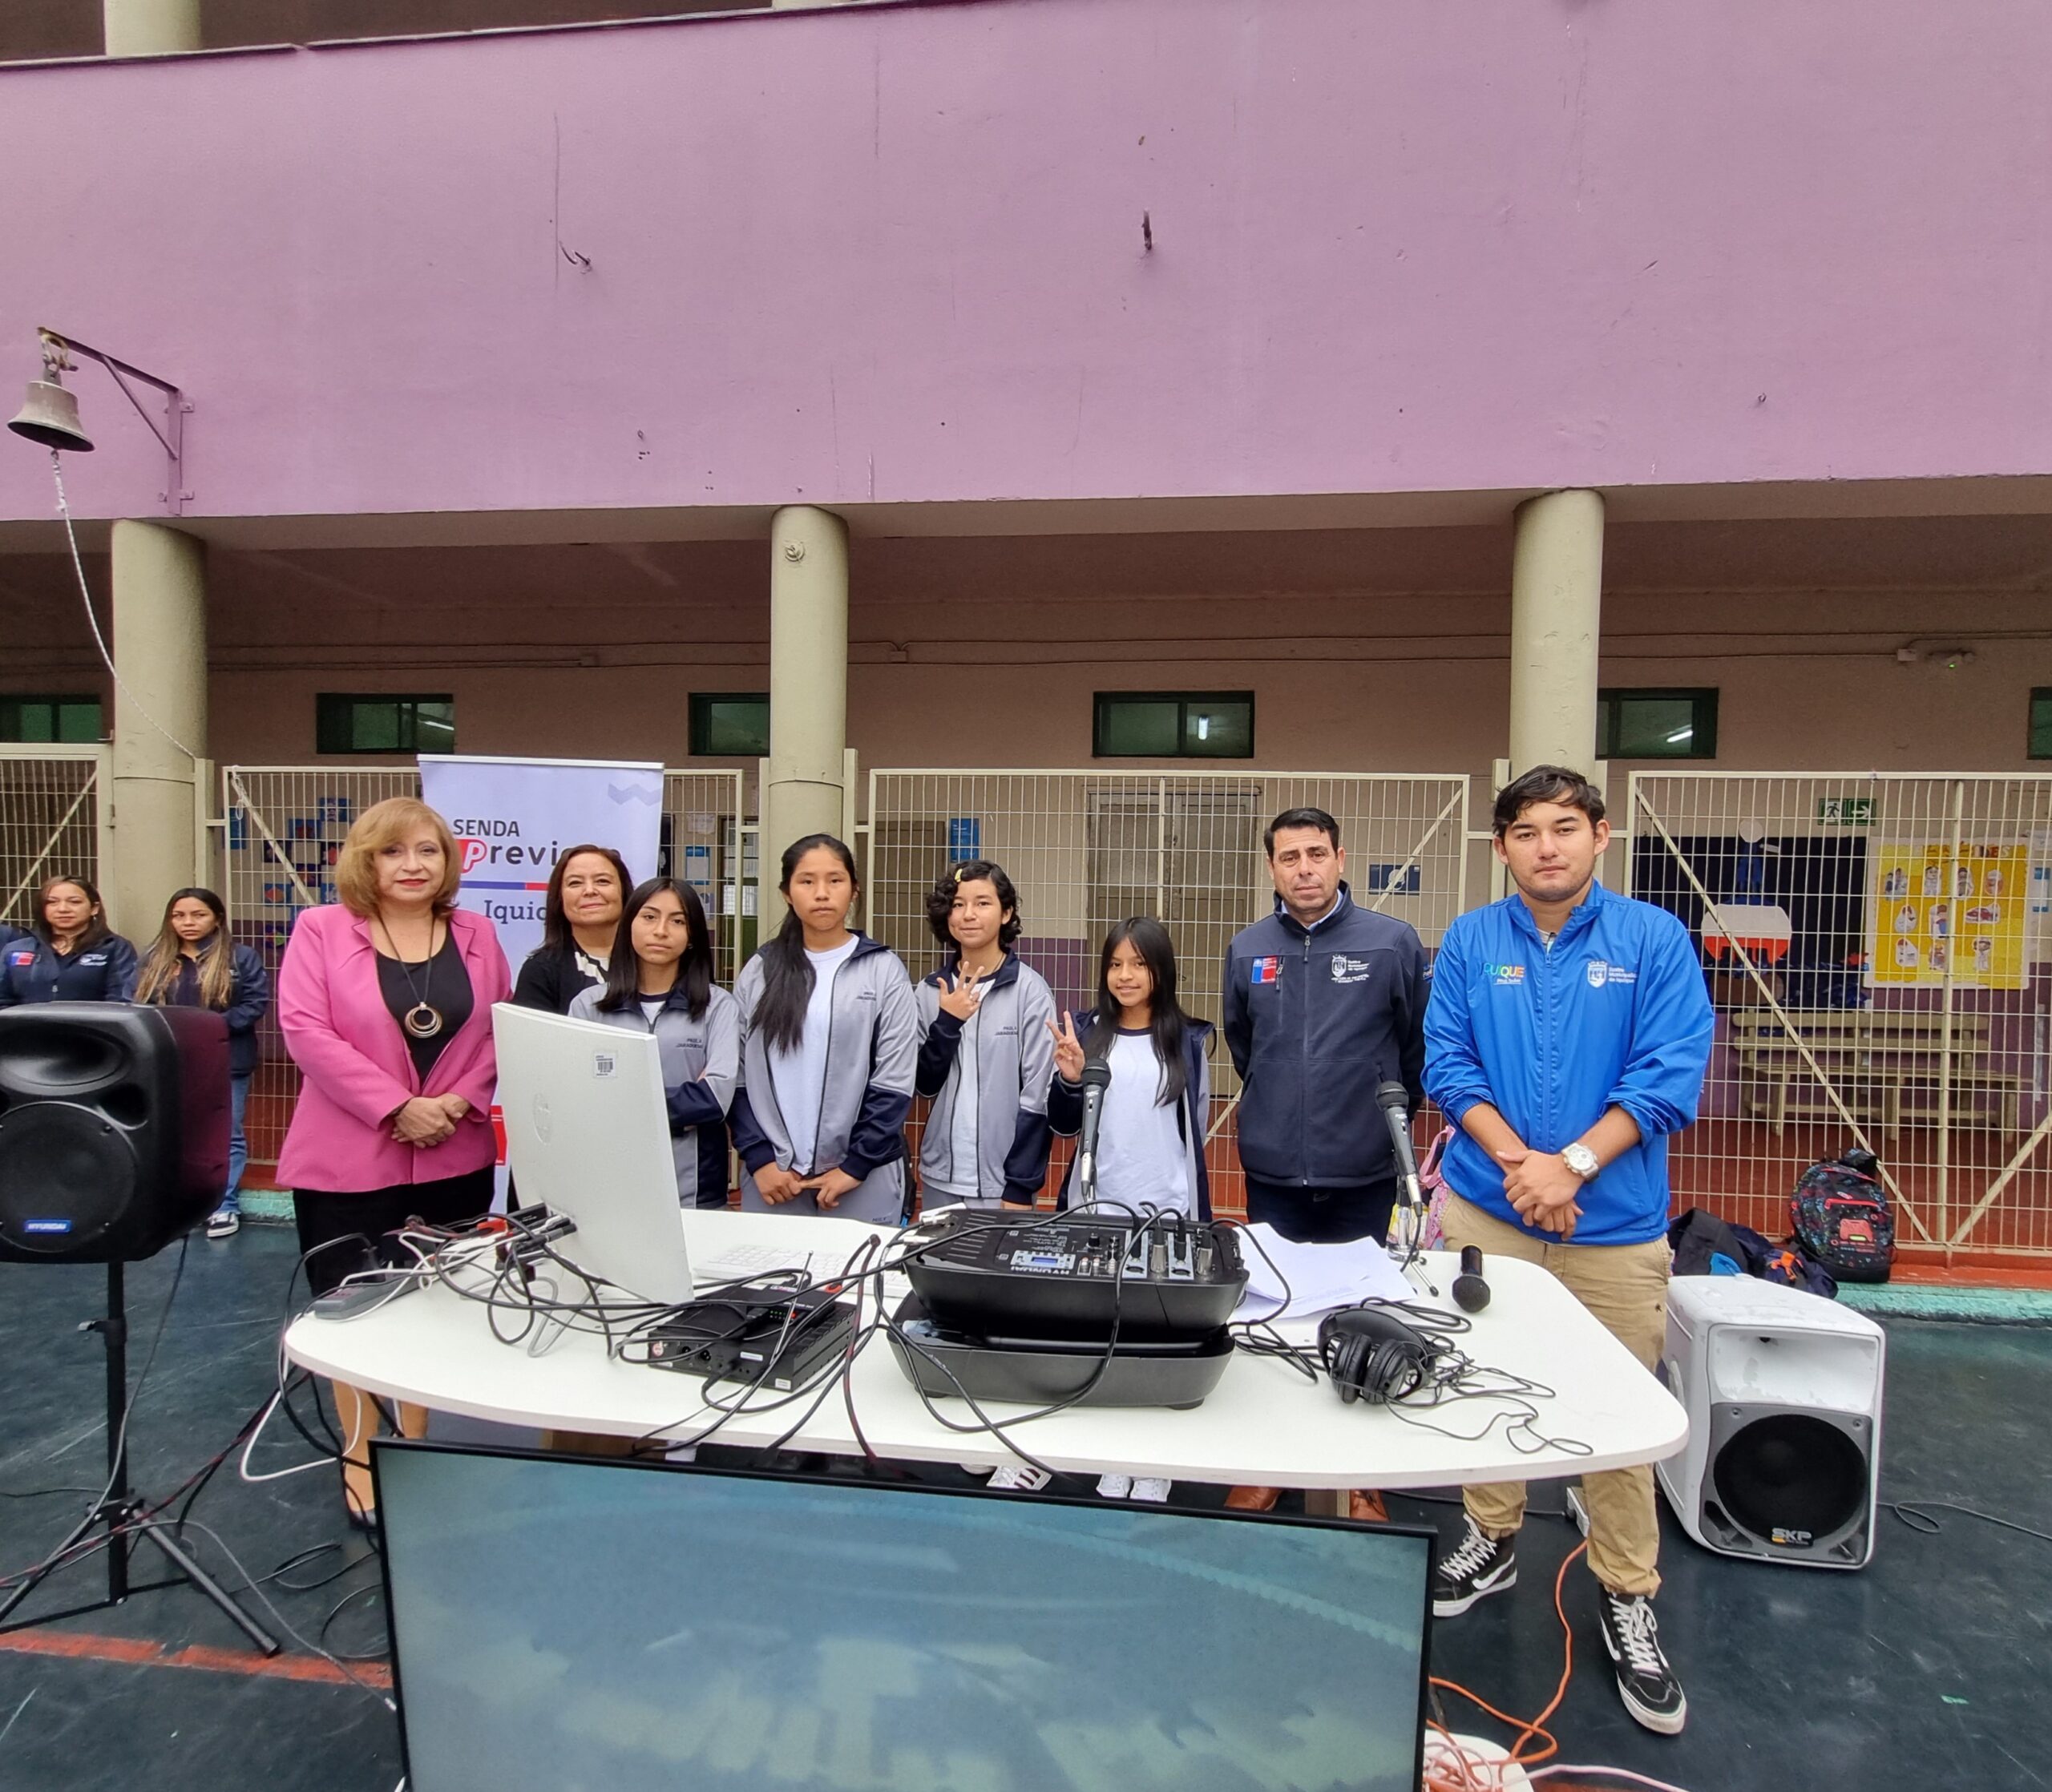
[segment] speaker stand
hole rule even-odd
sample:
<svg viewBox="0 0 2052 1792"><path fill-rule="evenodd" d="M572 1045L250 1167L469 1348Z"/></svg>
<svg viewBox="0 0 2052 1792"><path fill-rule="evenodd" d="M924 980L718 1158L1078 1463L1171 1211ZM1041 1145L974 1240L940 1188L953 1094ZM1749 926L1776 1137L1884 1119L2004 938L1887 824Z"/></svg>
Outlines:
<svg viewBox="0 0 2052 1792"><path fill-rule="evenodd" d="M82 1518L44 1566L34 1572L0 1604L0 1633L120 1606L131 1593L190 1584L206 1596L267 1657L279 1653L282 1646L248 1616L184 1547L172 1528L151 1515L148 1500L130 1489L127 1479L127 1440L121 1420L127 1403L127 1339L124 1265L118 1261L107 1264L108 1294L107 1314L79 1327L100 1333L105 1350L108 1479L107 1495ZM107 1592L103 1599L10 1623L5 1620L64 1564L61 1558L102 1524L107 1528ZM131 1539L144 1539L164 1556L176 1572L168 1579L133 1585L129 1579Z"/></svg>

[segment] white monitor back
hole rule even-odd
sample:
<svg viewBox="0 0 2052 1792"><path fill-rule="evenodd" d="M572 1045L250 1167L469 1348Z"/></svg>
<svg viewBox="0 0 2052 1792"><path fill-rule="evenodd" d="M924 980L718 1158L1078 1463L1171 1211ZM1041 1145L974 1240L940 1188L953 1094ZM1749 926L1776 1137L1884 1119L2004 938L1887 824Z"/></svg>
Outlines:
<svg viewBox="0 0 2052 1792"><path fill-rule="evenodd" d="M576 1230L555 1248L588 1273L646 1299L680 1304L693 1297L657 1042L652 1035L501 1003L494 1007L495 1039L508 1165L522 1205L540 1204L575 1221Z"/></svg>

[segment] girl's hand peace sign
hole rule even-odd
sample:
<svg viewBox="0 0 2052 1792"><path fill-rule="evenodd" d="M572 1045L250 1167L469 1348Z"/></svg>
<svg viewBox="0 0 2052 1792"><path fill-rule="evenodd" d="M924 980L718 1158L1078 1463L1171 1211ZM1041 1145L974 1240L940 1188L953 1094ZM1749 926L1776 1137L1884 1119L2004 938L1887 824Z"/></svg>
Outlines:
<svg viewBox="0 0 2052 1792"><path fill-rule="evenodd" d="M1085 1060L1085 1048L1075 1029L1073 1015L1064 1011L1059 1027L1052 1021L1045 1023L1053 1040L1056 1067L1064 1080L1072 1084L1081 1082Z"/></svg>

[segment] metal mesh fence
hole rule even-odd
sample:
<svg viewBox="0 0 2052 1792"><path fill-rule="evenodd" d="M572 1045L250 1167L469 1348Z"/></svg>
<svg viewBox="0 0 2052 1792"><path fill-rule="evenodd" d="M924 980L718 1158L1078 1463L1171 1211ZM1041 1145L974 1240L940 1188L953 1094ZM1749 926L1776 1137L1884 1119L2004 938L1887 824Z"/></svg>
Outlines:
<svg viewBox="0 0 2052 1792"><path fill-rule="evenodd" d="M1670 908L1701 940L1719 1023L1699 1124L1677 1140L1672 1160L1678 1203L1701 1203L1776 1237L1788 1231L1788 1191L1807 1164L1856 1145L1873 1150L1897 1199L1905 1246L2010 1253L2052 1252L2052 777L1707 773L1634 776L1630 893Z"/></svg>
<svg viewBox="0 0 2052 1792"><path fill-rule="evenodd" d="M35 892L44 878L66 872L86 876L103 888L107 882L103 863L103 805L107 783L106 749L87 746L72 749L38 746L27 749L0 749L0 918L24 930L30 925Z"/></svg>
<svg viewBox="0 0 2052 1792"><path fill-rule="evenodd" d="M870 774L867 928L923 975L941 955L926 918L925 894L950 862L980 856L1001 862L1019 891L1024 924L1020 955L1048 979L1060 1007L1080 1010L1095 998L1098 946L1110 923L1139 914L1160 918L1173 937L1184 1006L1215 1024L1220 1016L1220 967L1232 934L1269 911L1274 898L1262 839L1266 823L1284 809L1306 805L1325 809L1338 821L1356 900L1412 922L1430 946L1466 905L1468 778L1464 775L1347 775L1263 772L1114 773L876 769ZM1233 1118L1239 1084L1222 1046L1214 1054L1209 1155L1215 1205L1236 1211L1242 1198ZM1066 1160L1060 1148L1049 1187L1057 1186Z"/></svg>

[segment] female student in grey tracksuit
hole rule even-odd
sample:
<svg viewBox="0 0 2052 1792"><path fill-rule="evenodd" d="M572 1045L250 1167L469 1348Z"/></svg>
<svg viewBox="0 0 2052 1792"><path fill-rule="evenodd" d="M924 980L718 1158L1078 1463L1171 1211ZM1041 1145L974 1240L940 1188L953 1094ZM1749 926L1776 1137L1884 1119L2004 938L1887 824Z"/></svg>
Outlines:
<svg viewBox="0 0 2052 1792"><path fill-rule="evenodd" d="M568 1008L571 1017L652 1033L656 1037L669 1119L679 1200L684 1206L725 1208L727 1193L727 1117L737 1080L739 1055L739 1008L734 998L712 982L713 953L709 929L701 900L688 883L657 878L635 887L622 910L605 983L577 992Z"/></svg>
<svg viewBox="0 0 2052 1792"><path fill-rule="evenodd" d="M1046 1104L1052 1066L1053 999L1046 982L1012 950L1022 927L1016 890L1000 866L980 858L955 865L941 876L927 898L928 920L938 939L952 949L947 963L916 989L921 1033L915 1092L931 1102L920 1146L920 1177L927 1206L952 1201L1032 1205L1045 1177L1051 1141Z"/></svg>
<svg viewBox="0 0 2052 1792"><path fill-rule="evenodd" d="M834 837L815 833L793 843L782 855L779 887L789 907L783 925L742 971L735 991L741 1016L741 1069L729 1123L742 1165L742 1209L834 1215L875 1222L897 1223L906 1205L904 1123L910 1107L919 1035L917 1011L908 972L894 953L846 924L860 886L850 850Z"/></svg>

